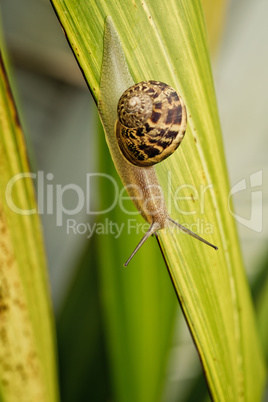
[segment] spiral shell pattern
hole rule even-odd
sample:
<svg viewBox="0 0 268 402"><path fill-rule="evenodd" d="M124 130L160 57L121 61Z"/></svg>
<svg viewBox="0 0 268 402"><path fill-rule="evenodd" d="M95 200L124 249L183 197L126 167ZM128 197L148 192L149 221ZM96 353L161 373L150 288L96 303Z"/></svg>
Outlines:
<svg viewBox="0 0 268 402"><path fill-rule="evenodd" d="M130 163L141 167L150 166L160 162L166 158L174 152L180 144L186 131L187 117L186 109L182 99L173 88L166 84L158 81L144 81L134 85L124 92L119 101L117 110L118 114L118 119L116 123L116 135L119 147L123 155Z"/></svg>

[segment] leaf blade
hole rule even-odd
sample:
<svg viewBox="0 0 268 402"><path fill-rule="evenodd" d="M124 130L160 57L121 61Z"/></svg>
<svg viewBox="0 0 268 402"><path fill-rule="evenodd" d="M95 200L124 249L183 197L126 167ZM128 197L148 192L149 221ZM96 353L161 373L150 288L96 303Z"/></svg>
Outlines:
<svg viewBox="0 0 268 402"><path fill-rule="evenodd" d="M0 132L1 140L0 149L1 161L0 170L1 176L0 183L1 197L0 202L1 218L0 277L1 287L0 292L2 316L0 327L2 345L0 370L1 374L1 393L3 400L22 400L57 401L57 391L52 315L47 284L46 263L41 228L37 214L30 215L24 212L36 209L36 201L32 182L29 178L29 168L23 135L8 80L1 52L0 53ZM22 180L24 174L27 179Z"/></svg>
<svg viewBox="0 0 268 402"><path fill-rule="evenodd" d="M229 184L225 162L215 95L206 41L204 20L200 1L190 2L182 0L178 2L131 3L131 2L114 3L108 6L105 2L91 2L91 14L87 13L88 19L95 28L94 35L87 37L87 43L80 43L79 52L92 45L93 55L79 55L81 65L95 98L98 98L98 86L99 78L97 65L101 66L103 20L106 15L111 15L119 33L132 76L136 82L146 79L156 79L167 82L181 92L188 109L189 123L187 133L179 151L156 168L161 184L165 187L167 180L167 172L172 171L172 194L178 197L178 189L188 200L187 204L182 200L185 224L192 225L194 217L198 223L210 223L212 229L207 238L220 247L218 254L189 238L163 232L159 233L162 246L166 251L170 271L190 327L201 355L213 397L217 400L251 400L256 397L260 399L264 381L264 367L254 323L254 315L242 263L235 225L228 209ZM54 4L60 17L72 2L54 0ZM180 218L181 205L174 214L174 207L169 209L173 218ZM76 26L73 31L68 31L66 35L75 36L80 27ZM194 205L196 201L192 193L196 194L201 201L199 205ZM201 195L206 201L202 210ZM210 269L196 270L199 265ZM186 183L188 187L180 187L180 183ZM81 9L74 11L80 16ZM168 189L165 193L169 199ZM83 12L88 13L84 7Z"/></svg>

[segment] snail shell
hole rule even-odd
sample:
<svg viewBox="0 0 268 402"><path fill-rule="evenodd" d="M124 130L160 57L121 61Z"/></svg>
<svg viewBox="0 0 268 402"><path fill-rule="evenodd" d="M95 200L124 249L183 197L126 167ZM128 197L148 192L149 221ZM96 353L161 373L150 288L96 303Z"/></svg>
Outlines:
<svg viewBox="0 0 268 402"><path fill-rule="evenodd" d="M116 135L119 147L123 155L131 164L142 167L150 166L160 162L166 158L174 152L180 144L184 136L186 130L187 118L186 108L182 99L173 88L166 84L158 81L144 81L132 86L124 92L119 100L117 109L118 117L116 124Z"/></svg>

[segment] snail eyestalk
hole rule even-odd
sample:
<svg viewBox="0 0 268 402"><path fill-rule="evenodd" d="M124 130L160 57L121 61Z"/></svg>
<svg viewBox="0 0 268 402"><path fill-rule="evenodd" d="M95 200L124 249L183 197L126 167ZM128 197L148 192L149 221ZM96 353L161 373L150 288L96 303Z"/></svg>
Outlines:
<svg viewBox="0 0 268 402"><path fill-rule="evenodd" d="M140 248L145 242L148 238L160 229L158 223L154 222L140 241L128 259L124 264L125 268L127 266L132 259ZM218 247L209 242L190 230L186 228L168 216L167 219L175 225L182 231L187 234L191 236L218 251Z"/></svg>
<svg viewBox="0 0 268 402"><path fill-rule="evenodd" d="M134 250L131 255L128 259L124 264L125 267L127 267L127 266L131 260L140 248L145 242L148 238L156 232L159 227L159 225L155 223L152 223L152 224L146 233L140 241Z"/></svg>
<svg viewBox="0 0 268 402"><path fill-rule="evenodd" d="M209 242L198 235L190 230L186 228L180 224L169 217L168 216L168 220L177 226L182 231L193 237L207 245L215 249L216 250L218 250L218 247Z"/></svg>

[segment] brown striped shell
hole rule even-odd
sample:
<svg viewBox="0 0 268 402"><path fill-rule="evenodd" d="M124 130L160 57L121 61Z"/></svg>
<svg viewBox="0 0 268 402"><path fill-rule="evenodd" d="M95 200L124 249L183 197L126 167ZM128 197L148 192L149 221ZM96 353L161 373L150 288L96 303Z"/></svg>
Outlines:
<svg viewBox="0 0 268 402"><path fill-rule="evenodd" d="M119 147L125 158L131 163L141 167L153 165L160 162L172 154L180 144L184 136L186 130L187 116L185 105L182 99L173 88L164 83L157 81L144 81L134 85L124 92L119 101L117 110L118 114L118 119L116 123L116 135Z"/></svg>

